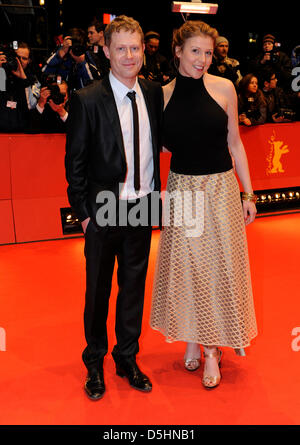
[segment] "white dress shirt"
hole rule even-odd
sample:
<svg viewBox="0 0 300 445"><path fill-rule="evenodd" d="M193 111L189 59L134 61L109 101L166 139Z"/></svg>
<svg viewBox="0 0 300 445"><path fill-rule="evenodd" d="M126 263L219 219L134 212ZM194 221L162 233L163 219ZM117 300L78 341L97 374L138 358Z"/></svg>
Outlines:
<svg viewBox="0 0 300 445"><path fill-rule="evenodd" d="M152 140L148 113L143 94L137 80L133 88L130 89L117 79L110 70L109 77L115 100L119 116L123 137L124 147L127 165L127 172L125 180L120 192L120 199L131 200L144 196L150 193L154 190L154 182L153 171L154 173L153 159ZM132 107L131 102L127 94L130 91L136 91L136 100L139 117L140 158L140 184L141 188L137 194L134 188L134 145L133 122Z"/></svg>

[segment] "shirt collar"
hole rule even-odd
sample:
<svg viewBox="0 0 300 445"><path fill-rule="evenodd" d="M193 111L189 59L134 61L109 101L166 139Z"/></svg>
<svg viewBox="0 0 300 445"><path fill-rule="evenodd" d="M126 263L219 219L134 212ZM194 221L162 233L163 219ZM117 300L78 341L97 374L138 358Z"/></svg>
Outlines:
<svg viewBox="0 0 300 445"><path fill-rule="evenodd" d="M121 82L113 75L111 71L110 70L109 77L110 82L114 93L117 96L118 100L122 101L126 96L129 91L135 91L137 96L140 96L141 94L140 86L139 86L137 77L136 80L135 85L131 89L129 88Z"/></svg>

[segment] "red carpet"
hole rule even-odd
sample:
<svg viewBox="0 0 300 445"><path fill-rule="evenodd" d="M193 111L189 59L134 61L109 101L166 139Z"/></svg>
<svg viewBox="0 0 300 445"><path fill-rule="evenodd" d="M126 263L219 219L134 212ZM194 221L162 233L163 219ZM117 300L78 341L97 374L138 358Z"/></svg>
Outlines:
<svg viewBox="0 0 300 445"><path fill-rule="evenodd" d="M84 274L83 238L5 246L0 247L0 333L0 351L0 425L7 425L188 425L262 425L294 425L300 422L300 349L300 327L298 341L292 330L300 325L299 273L300 255L300 214L292 214L258 219L247 230L254 292L259 334L247 351L247 357L237 357L231 349L224 349L221 386L211 391L205 390L201 384L202 368L194 373L185 372L182 363L184 343L165 343L163 336L149 327L149 316L153 273L159 233L154 231L148 277L141 348L138 359L143 371L151 377L153 384L153 393L145 394L131 389L126 380L116 376L112 359L109 353L105 359L106 394L101 401L91 402L82 389L86 372L80 358L85 339L83 334ZM108 324L111 351L114 343L114 318L116 287L115 280Z"/></svg>

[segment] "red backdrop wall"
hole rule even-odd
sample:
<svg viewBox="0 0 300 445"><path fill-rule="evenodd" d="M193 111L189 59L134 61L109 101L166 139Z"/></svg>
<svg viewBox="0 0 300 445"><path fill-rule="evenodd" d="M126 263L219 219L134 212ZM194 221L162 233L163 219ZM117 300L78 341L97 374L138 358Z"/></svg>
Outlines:
<svg viewBox="0 0 300 445"><path fill-rule="evenodd" d="M59 134L40 134L36 135L14 134L0 134L0 210L1 214L0 223L0 244L51 239L68 237L71 235L63 235L61 223L60 208L69 206L66 193L67 185L65 178L64 162L65 148L65 135ZM252 181L254 190L273 189L300 186L300 122L286 124L267 124L250 128L241 127L240 132L247 153ZM165 188L170 164L170 153L161 153L161 176L163 189Z"/></svg>

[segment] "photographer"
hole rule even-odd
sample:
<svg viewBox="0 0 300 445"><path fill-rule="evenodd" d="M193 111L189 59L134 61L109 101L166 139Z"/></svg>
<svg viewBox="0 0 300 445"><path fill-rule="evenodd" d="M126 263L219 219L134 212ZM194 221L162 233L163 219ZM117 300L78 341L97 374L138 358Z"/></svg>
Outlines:
<svg viewBox="0 0 300 445"><path fill-rule="evenodd" d="M276 74L272 68L263 70L260 80L261 88L265 98L267 106L267 122L276 122L274 123L289 122L295 120L295 116L296 114L292 108L291 101L289 95L285 93L283 89L277 86L277 81Z"/></svg>
<svg viewBox="0 0 300 445"><path fill-rule="evenodd" d="M291 78L292 65L291 60L285 53L280 50L281 45L277 42L274 36L270 34L268 34L263 37L263 52L258 55L254 60L252 64L252 68L259 77L262 71L264 70L266 66L270 67L275 72L278 79L279 84L281 88L288 92L291 88L291 84L292 76Z"/></svg>
<svg viewBox="0 0 300 445"><path fill-rule="evenodd" d="M30 132L37 133L62 133L66 132L66 125L68 117L68 99L69 101L68 86L66 82L58 77L51 75L46 78L44 84L46 85L41 87L40 96L36 108L30 112Z"/></svg>
<svg viewBox="0 0 300 445"><path fill-rule="evenodd" d="M242 77L240 70L240 65L238 60L228 57L229 43L225 37L219 36L216 40L216 44L214 52L213 60L208 72L211 74L229 79L237 86Z"/></svg>
<svg viewBox="0 0 300 445"><path fill-rule="evenodd" d="M262 91L258 87L258 80L252 73L245 75L239 83L238 90L238 105L239 123L243 125L250 126L254 125L263 124L266 122L267 110L266 102L263 95Z"/></svg>
<svg viewBox="0 0 300 445"><path fill-rule="evenodd" d="M141 76L147 79L161 83L163 85L169 82L174 76L173 71L166 57L159 53L160 35L156 32L150 31L145 34L145 44L144 61L143 66L140 72Z"/></svg>
<svg viewBox="0 0 300 445"><path fill-rule="evenodd" d="M109 59L107 59L103 51L104 41L104 32L106 25L96 20L93 20L88 27L88 33L89 46L88 51L91 56L95 62L96 65L102 79L109 72L110 68L110 64Z"/></svg>
<svg viewBox="0 0 300 445"><path fill-rule="evenodd" d="M25 42L18 43L13 41L13 45L3 45L0 49L1 79L0 104L1 119L0 122L0 131L5 132L24 132L27 130L29 118L29 110L35 107L37 102L37 97L40 85L38 78L38 74L33 67L31 60L29 47Z"/></svg>
<svg viewBox="0 0 300 445"><path fill-rule="evenodd" d="M48 74L53 74L61 76L63 80L67 81L70 91L81 89L91 83L93 80L102 78L96 66L96 64L85 44L84 31L77 28L72 28L68 36L64 37L62 46L58 48L58 50L50 56L42 70L43 73Z"/></svg>

